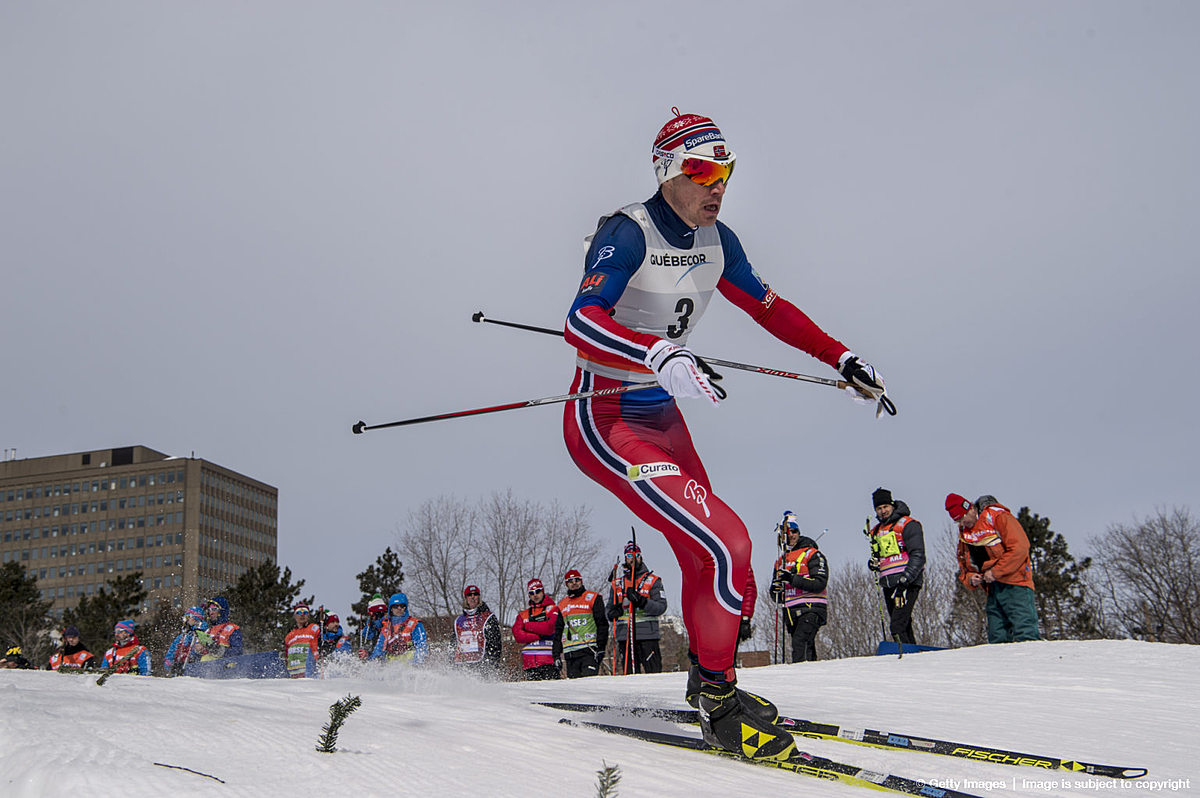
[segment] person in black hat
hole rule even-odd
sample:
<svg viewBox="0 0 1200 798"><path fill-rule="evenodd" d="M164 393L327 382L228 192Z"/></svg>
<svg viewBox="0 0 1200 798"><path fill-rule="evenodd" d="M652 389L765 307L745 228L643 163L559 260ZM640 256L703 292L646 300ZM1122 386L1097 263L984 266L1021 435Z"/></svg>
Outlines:
<svg viewBox="0 0 1200 798"><path fill-rule="evenodd" d="M61 649L52 654L46 669L57 671L61 669L95 669L97 662L96 657L81 643L79 629L73 625L69 625L63 630L62 635L63 644Z"/></svg>
<svg viewBox="0 0 1200 798"><path fill-rule="evenodd" d="M0 669L36 669L35 665L22 655L22 649L20 643L13 641L3 647L0 651Z"/></svg>
<svg viewBox="0 0 1200 798"><path fill-rule="evenodd" d="M915 645L916 641L912 628L912 612L922 584L926 558L922 524L910 515L910 510L906 503L894 499L890 490L881 487L872 492L872 502L878 523L867 531L872 552L868 565L876 574L890 618L890 633L898 643Z"/></svg>

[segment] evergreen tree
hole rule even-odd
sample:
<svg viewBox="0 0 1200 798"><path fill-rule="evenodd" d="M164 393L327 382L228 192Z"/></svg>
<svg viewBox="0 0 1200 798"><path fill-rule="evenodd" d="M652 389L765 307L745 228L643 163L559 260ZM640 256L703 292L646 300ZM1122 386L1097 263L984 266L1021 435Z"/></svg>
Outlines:
<svg viewBox="0 0 1200 798"><path fill-rule="evenodd" d="M84 596L75 608L66 610L63 617L63 625L74 625L79 627L81 642L98 657L112 644L114 627L117 622L129 618L135 619L148 595L142 584L142 572L138 571L110 581L93 596Z"/></svg>
<svg viewBox="0 0 1200 798"><path fill-rule="evenodd" d="M362 628L364 619L367 615L367 605L375 594L380 594L386 602L393 593L401 592L404 578L403 565L397 554L388 546L384 553L377 558L374 564L369 566L366 570L356 575L362 598L350 606L356 616L349 622L356 632Z"/></svg>
<svg viewBox="0 0 1200 798"><path fill-rule="evenodd" d="M39 664L43 653L48 652L49 645L42 636L50 626L49 612L53 602L41 600L36 578L28 575L24 568L17 562L9 562L0 567L0 645L18 643L29 660Z"/></svg>
<svg viewBox="0 0 1200 798"><path fill-rule="evenodd" d="M1077 562L1069 552L1066 540L1050 528L1051 520L1030 512L1029 507L1021 507L1016 517L1029 538L1031 563L1041 632L1044 639L1072 639L1099 637L1095 614L1086 594L1084 577L1093 560L1089 557Z"/></svg>
<svg viewBox="0 0 1200 798"><path fill-rule="evenodd" d="M230 621L240 625L245 653L255 653L280 649L287 630L292 627L291 609L297 601L305 580L292 584L292 572L286 567L281 570L275 562L267 561L242 574L237 583L225 593L230 605ZM310 605L313 600L311 596L305 599Z"/></svg>

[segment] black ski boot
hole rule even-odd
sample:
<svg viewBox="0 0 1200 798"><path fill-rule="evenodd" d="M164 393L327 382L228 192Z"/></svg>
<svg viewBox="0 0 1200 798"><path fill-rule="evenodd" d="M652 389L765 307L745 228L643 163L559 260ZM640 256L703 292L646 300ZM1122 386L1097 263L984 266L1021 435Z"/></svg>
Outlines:
<svg viewBox="0 0 1200 798"><path fill-rule="evenodd" d="M796 750L792 737L787 731L764 721L747 711L733 684L728 682L713 682L703 681L699 695L700 724L704 740L711 745L740 754L750 759L785 760Z"/></svg>
<svg viewBox="0 0 1200 798"><path fill-rule="evenodd" d="M734 688L745 711L767 724L774 724L779 716L777 708L772 702L755 694L736 688L736 678L731 684ZM700 697L701 681L698 664L694 659L689 669L685 699L690 706L695 709L700 709Z"/></svg>

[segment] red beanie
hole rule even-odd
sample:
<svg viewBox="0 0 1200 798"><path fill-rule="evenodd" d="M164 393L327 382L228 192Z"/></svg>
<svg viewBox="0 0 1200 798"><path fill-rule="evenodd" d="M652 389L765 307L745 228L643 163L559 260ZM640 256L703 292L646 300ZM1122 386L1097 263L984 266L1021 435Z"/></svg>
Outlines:
<svg viewBox="0 0 1200 798"><path fill-rule="evenodd" d="M962 496L954 493L947 494L945 502L945 508L952 519L956 522L965 516L967 512L971 509L972 504Z"/></svg>
<svg viewBox="0 0 1200 798"><path fill-rule="evenodd" d="M576 569L572 569L567 571L564 577L564 581L570 580L574 578L581 579L581 573Z"/></svg>
<svg viewBox="0 0 1200 798"><path fill-rule="evenodd" d="M528 581L527 586L527 591L532 592L536 590L543 590L544 588L543 584L541 580L537 578L533 578Z"/></svg>

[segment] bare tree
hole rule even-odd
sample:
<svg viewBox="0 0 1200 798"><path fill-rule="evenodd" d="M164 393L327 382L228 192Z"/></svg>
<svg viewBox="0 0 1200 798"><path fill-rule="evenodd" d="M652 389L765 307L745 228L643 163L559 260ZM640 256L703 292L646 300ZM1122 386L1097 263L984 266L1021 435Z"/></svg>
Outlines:
<svg viewBox="0 0 1200 798"><path fill-rule="evenodd" d="M471 567L476 559L471 554L476 541L477 511L465 502L453 496L442 496L427 501L409 514L406 532L399 537L398 545L406 563L406 592L410 594L410 601L416 600L415 610L431 615L456 616L461 610L462 589L472 576Z"/></svg>
<svg viewBox="0 0 1200 798"><path fill-rule="evenodd" d="M1106 532L1092 541L1096 554L1097 568L1101 573L1097 583L1112 611L1108 615L1126 634L1164 642L1200 644L1200 526L1186 508L1176 508L1169 512L1162 510L1144 521L1110 526Z"/></svg>
<svg viewBox="0 0 1200 798"><path fill-rule="evenodd" d="M560 592L561 579L567 568L592 571L600 548L591 532L588 507L566 508L556 501L546 505L518 498L511 491L497 492L473 505L450 495L427 501L409 515L406 532L401 535L397 547L405 554L407 591L421 603L417 605L430 613L449 617L460 613L462 586L471 583L481 585L490 608L507 624L526 603L526 582L533 577L542 579L549 594Z"/></svg>

